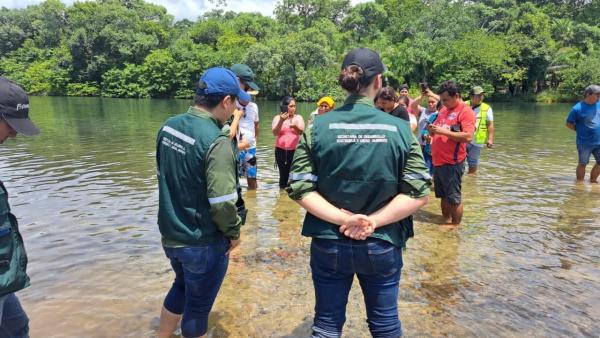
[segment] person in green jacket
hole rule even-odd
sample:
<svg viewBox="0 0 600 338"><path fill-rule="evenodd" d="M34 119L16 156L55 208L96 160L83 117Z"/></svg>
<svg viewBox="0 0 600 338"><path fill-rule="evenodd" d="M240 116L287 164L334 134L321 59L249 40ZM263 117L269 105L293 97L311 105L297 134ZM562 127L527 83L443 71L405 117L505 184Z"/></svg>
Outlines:
<svg viewBox="0 0 600 338"><path fill-rule="evenodd" d="M402 265L402 251L407 239L413 235L412 214L427 203L431 182L431 178L425 165L419 144L412 133L409 122L376 109L373 101L382 84L383 63L375 51L365 48L358 48L347 53L338 82L350 94L342 106L316 119L309 139L305 133L293 158L288 195L308 211L303 224L302 234L311 238L310 262L316 301L312 337L340 337L345 320L345 310L354 275L358 277L364 295L369 329L373 337L401 337L402 330L397 307L400 273Z"/></svg>
<svg viewBox="0 0 600 338"><path fill-rule="evenodd" d="M230 140L222 130L223 124L229 119L236 107L236 99L248 102L251 97L240 88L236 75L225 68L216 67L207 70L200 79L194 98L194 105L185 113L169 118L159 131L156 146L156 154L159 196L158 224L162 238L162 245L175 273L175 280L164 301L158 333L158 337L170 337L180 320L183 337L205 337L208 325L208 316L226 273L229 253L240 244L240 232L241 220L236 211L237 191L237 175L236 160Z"/></svg>
<svg viewBox="0 0 600 338"><path fill-rule="evenodd" d="M26 271L28 261L22 237L20 233L16 217L12 214L8 199L8 193L4 184L0 180L0 337L7 337L22 338L29 337L29 320L14 292L16 292L29 286L29 278ZM19 85L4 77L0 77L0 144L4 143L8 138L14 138L19 134L29 136L39 133L39 129L29 118L29 100L27 94Z"/></svg>

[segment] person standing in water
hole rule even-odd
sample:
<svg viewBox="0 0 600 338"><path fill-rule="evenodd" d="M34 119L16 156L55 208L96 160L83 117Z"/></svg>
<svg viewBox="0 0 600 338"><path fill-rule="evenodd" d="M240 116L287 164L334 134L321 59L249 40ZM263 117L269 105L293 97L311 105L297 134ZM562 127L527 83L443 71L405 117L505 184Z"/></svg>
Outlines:
<svg viewBox="0 0 600 338"><path fill-rule="evenodd" d="M493 147L494 137L494 123L493 110L487 103L483 102L485 92L481 86L474 86L470 92L470 100L465 102L466 104L470 106L476 115L475 132L472 140L467 146L467 154L468 174L475 175L480 161L481 152L485 146L490 149Z"/></svg>
<svg viewBox="0 0 600 338"><path fill-rule="evenodd" d="M240 88L238 79L234 73L224 68L211 68L204 73L199 81L194 98L194 105L185 113L169 118L159 131L156 146L156 154L159 194L158 226L162 237L162 245L175 274L175 279L163 303L158 334L159 338L170 337L180 320L183 337L205 337L208 329L208 316L227 271L229 253L240 244L240 233L241 219L236 212L237 190L237 175L236 160L230 140L222 130L223 125L233 113L236 107L236 99L248 102L251 97Z"/></svg>
<svg viewBox="0 0 600 338"><path fill-rule="evenodd" d="M597 183L598 176L600 175L600 86L596 85L590 85L584 89L584 100L574 105L569 114L566 121L566 126L570 129L576 131L576 142L578 153L578 164L576 170L576 177L577 181L582 181L585 176L585 170L591 155L593 155L596 162L590 173L590 182Z"/></svg>
<svg viewBox="0 0 600 338"><path fill-rule="evenodd" d="M29 286L29 278L26 271L28 261L22 237L20 233L17 219L11 212L8 197L8 192L4 184L0 180L0 337L29 338L29 319L22 307L15 293ZM32 136L39 133L39 129L29 118L29 100L27 94L19 85L4 77L0 77L0 144L4 143L8 138L14 138L18 135Z"/></svg>
<svg viewBox="0 0 600 338"><path fill-rule="evenodd" d="M276 137L275 144L275 157L279 172L279 186L282 190L287 187L288 183L290 169L295 150L301 135L304 131L305 127L303 118L296 113L296 102L291 96L285 96L280 103L280 113L275 116L272 122L272 134Z"/></svg>
<svg viewBox="0 0 600 338"><path fill-rule="evenodd" d="M403 249L408 238L413 236L412 214L427 203L431 180L423 161L419 145L412 133L408 122L374 108L374 98L382 86L383 63L375 51L365 48L357 48L346 54L338 82L350 94L341 107L316 119L309 139L304 133L293 160L288 191L289 196L307 210L302 229L303 236L311 237L310 262L316 301L312 337L340 337L345 320L346 305L354 277L358 277L364 297L369 329L373 337L401 337L402 331L397 308Z"/></svg>

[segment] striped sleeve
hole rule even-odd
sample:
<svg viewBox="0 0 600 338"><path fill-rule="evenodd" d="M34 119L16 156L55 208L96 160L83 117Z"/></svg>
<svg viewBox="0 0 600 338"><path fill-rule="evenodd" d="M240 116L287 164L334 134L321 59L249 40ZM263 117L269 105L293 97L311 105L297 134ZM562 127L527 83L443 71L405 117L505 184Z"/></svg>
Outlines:
<svg viewBox="0 0 600 338"><path fill-rule="evenodd" d="M432 182L432 178L429 173L424 161L420 145L413 134L410 151L402 175L400 182L400 192L415 198L423 197L429 195Z"/></svg>
<svg viewBox="0 0 600 338"><path fill-rule="evenodd" d="M220 231L224 233L226 237L234 239L239 238L241 224L241 220L237 214L236 202L238 197L236 186L236 164L231 144L229 139L225 137L219 137L207 152L206 161L207 195L210 206L210 210L212 219L218 227Z"/></svg>
<svg viewBox="0 0 600 338"><path fill-rule="evenodd" d="M286 190L290 198L296 200L301 200L308 193L316 190L316 186L318 178L311 155L310 144L305 132L302 136L295 152L291 167L290 173L289 186Z"/></svg>

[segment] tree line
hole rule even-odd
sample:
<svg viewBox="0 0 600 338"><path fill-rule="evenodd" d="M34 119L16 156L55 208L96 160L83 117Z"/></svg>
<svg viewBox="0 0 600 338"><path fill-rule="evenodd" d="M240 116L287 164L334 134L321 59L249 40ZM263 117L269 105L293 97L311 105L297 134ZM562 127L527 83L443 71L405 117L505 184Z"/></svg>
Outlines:
<svg viewBox="0 0 600 338"><path fill-rule="evenodd" d="M394 87L407 82L415 91L422 81L434 86L452 78L464 88L480 85L498 97L522 97L546 100L571 100L579 96L586 85L600 82L600 0L492 0L474 1L452 0L379 0L352 6L349 0L280 0L271 18L260 14L215 10L204 13L194 21L187 20L175 21L164 7L137 0L102 0L79 2L66 6L58 0L48 0L40 4L21 9L1 8L0 13L0 73L18 82L32 95L102 96L109 97L190 97L200 73L209 67L246 63L256 72L262 96L273 99L289 93L300 100L314 100L324 94L344 97L336 82L342 58L350 48L360 46L373 48L380 53L388 69L385 75L386 82Z"/></svg>

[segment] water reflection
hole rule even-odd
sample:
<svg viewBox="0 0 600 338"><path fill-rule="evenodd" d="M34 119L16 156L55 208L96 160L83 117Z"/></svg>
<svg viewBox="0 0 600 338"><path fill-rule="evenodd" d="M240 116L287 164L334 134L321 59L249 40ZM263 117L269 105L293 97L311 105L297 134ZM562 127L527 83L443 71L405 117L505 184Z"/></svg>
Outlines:
<svg viewBox="0 0 600 338"><path fill-rule="evenodd" d="M446 336L598 336L600 312L600 259L598 251L600 219L600 185L573 184L576 159L573 133L563 128L568 105L496 105L496 148L483 153L478 177L465 177L463 184L465 199L464 225L450 232L439 228L439 203L435 199L414 217L416 237L409 240L401 282L400 314L407 336L441 337ZM32 114L44 132L33 139L20 138L0 146L0 176L8 187L13 208L19 217L30 258L31 287L19 293L30 316L32 337L151 337L156 329L160 305L173 277L161 248L155 219L157 198L154 159L155 134L164 120L172 114L185 111L189 103L184 100L123 100L33 97ZM299 235L304 211L277 188L277 170L273 169L273 139L269 127L277 103L261 102L261 134L258 145L259 189L244 194L250 212L247 225L242 229L243 246L232 258L228 273L210 319L212 337L307 337L312 321L314 298L308 258L309 240ZM350 295L344 337L368 336L360 287L355 283ZM297 107L305 119L314 106L306 104Z"/></svg>

